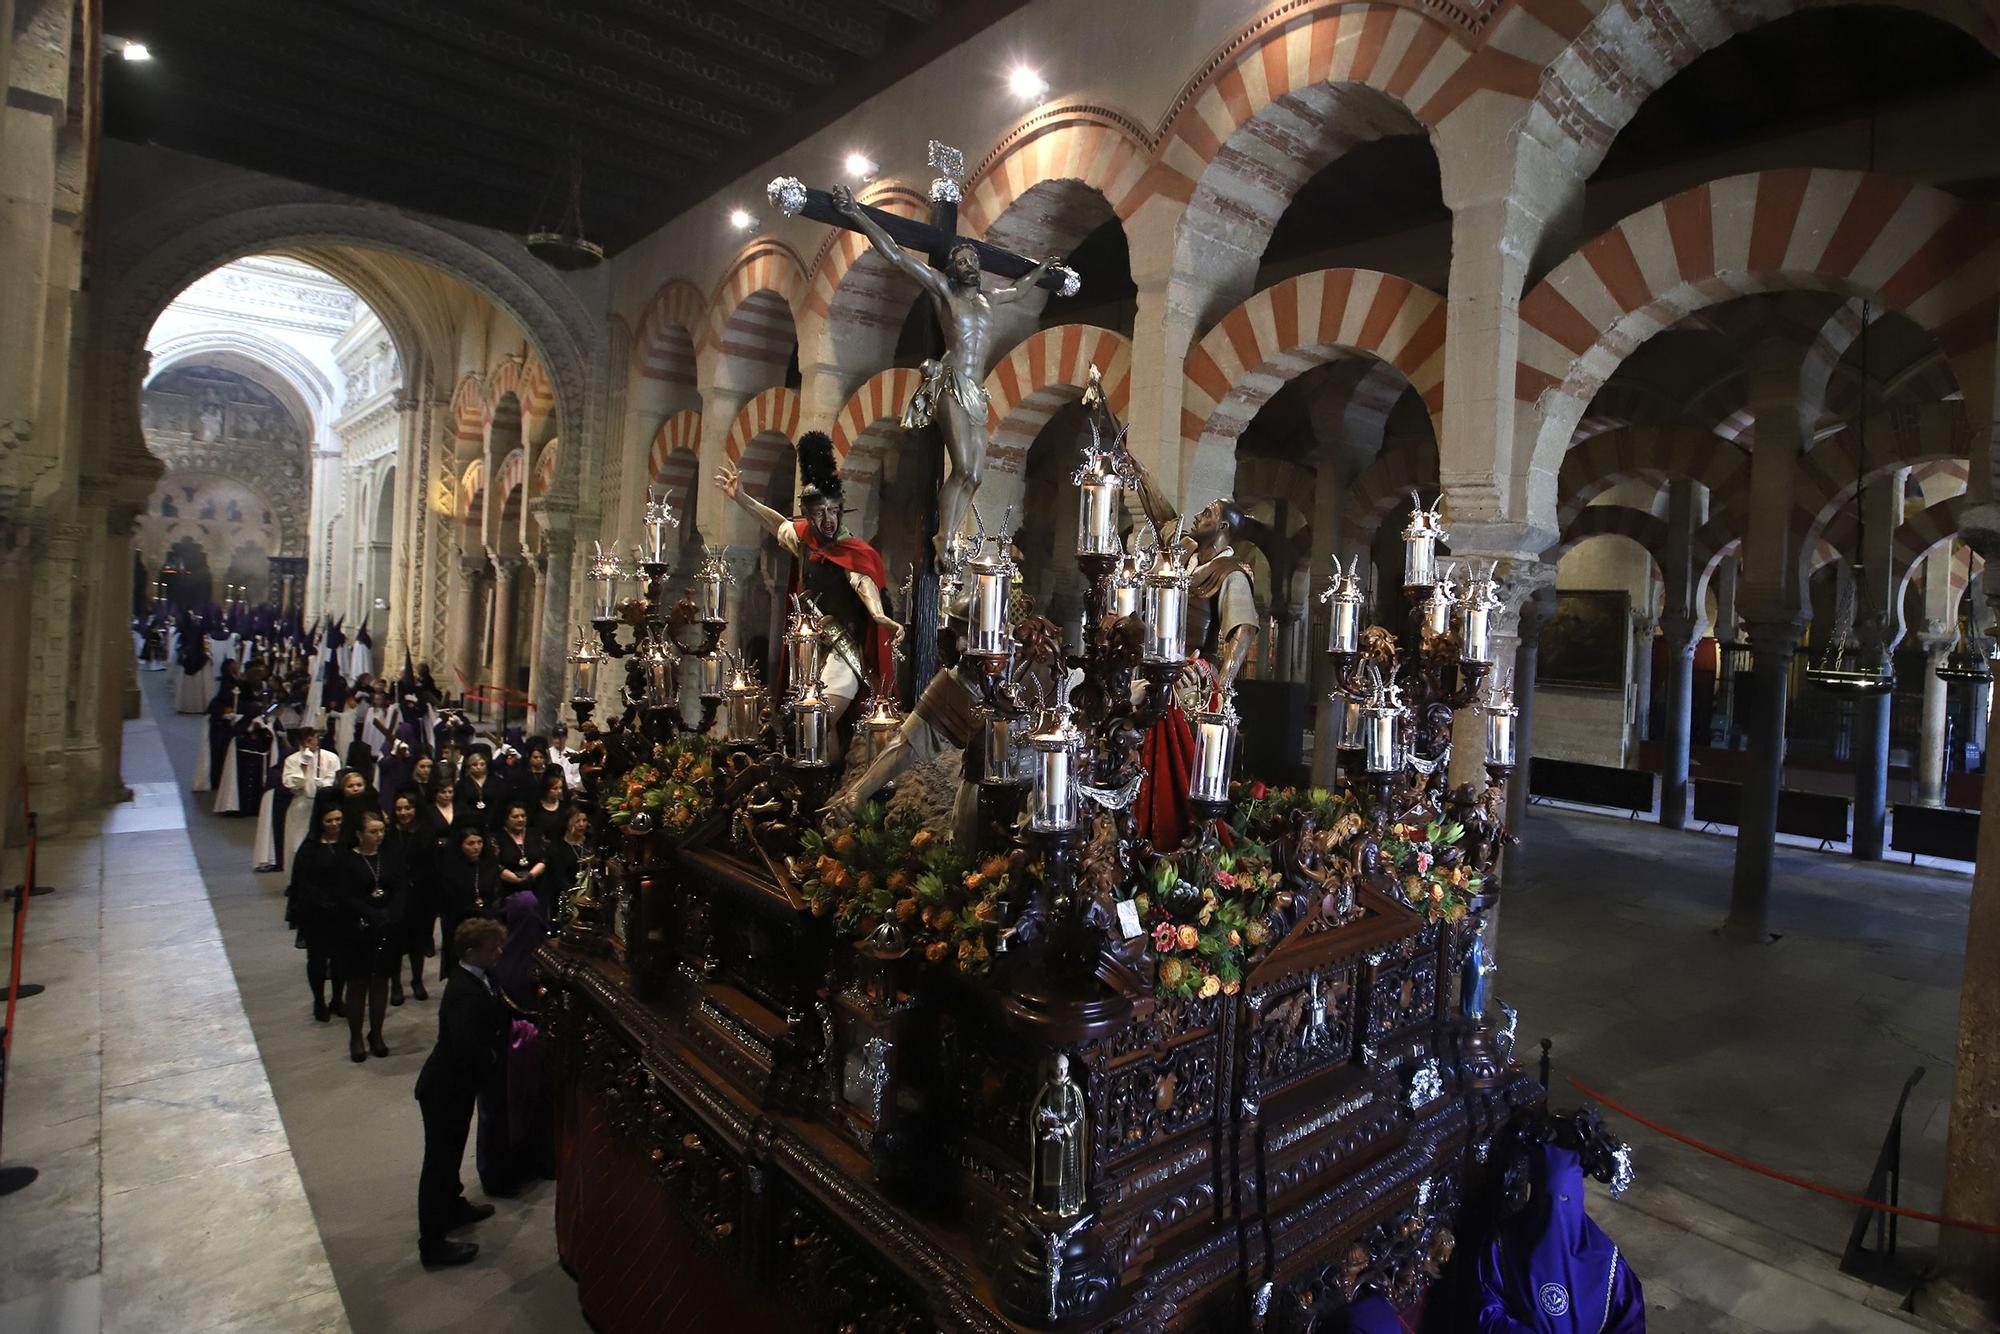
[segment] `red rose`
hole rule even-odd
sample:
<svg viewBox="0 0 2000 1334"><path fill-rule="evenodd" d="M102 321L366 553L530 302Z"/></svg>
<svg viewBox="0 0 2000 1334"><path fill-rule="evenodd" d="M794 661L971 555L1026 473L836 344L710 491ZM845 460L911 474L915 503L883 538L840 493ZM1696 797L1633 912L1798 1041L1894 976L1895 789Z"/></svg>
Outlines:
<svg viewBox="0 0 2000 1334"><path fill-rule="evenodd" d="M1265 797L1267 790L1266 784L1261 781L1253 781L1249 789L1250 796L1254 800L1261 800Z"/></svg>

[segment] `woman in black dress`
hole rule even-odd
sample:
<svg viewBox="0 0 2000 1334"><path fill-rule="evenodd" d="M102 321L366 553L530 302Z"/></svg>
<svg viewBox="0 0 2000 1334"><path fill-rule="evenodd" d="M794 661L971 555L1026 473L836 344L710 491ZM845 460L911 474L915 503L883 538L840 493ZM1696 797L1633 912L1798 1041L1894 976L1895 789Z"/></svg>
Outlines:
<svg viewBox="0 0 2000 1334"><path fill-rule="evenodd" d="M569 806L567 810L563 837L547 844L545 848L547 871L537 884L536 891L546 918L550 923L557 922L563 898L574 886L587 846L589 831L589 813L581 806Z"/></svg>
<svg viewBox="0 0 2000 1334"><path fill-rule="evenodd" d="M528 810L530 828L541 837L545 845L559 841L563 838L568 822L568 792L567 781L560 768L551 768L544 771L539 792L531 799L533 803Z"/></svg>
<svg viewBox="0 0 2000 1334"><path fill-rule="evenodd" d="M390 979L398 974L404 949L403 918L407 888L401 865L382 846L387 826L379 810L371 807L359 815L352 844L334 875L340 912L343 916L340 944L346 983L346 1003L351 1060L360 1063L370 1053L382 1058L390 1054L381 1034ZM362 1019L364 1004L369 1022L366 1051L363 1047Z"/></svg>
<svg viewBox="0 0 2000 1334"><path fill-rule="evenodd" d="M456 805L462 809L459 818L487 831L498 824L502 814L501 808L507 797L500 782L489 773L490 753L482 746L468 753L463 761L463 770L457 784Z"/></svg>
<svg viewBox="0 0 2000 1334"><path fill-rule="evenodd" d="M523 890L536 891L547 870L543 841L540 835L530 828L527 804L515 801L507 804L501 830L492 838L493 856L498 866L502 898Z"/></svg>
<svg viewBox="0 0 2000 1334"><path fill-rule="evenodd" d="M313 1018L320 1023L328 1022L331 1015L344 1012L341 996L342 973L337 948L342 932L335 887L338 867L345 854L344 814L336 804L319 813L314 826L317 832L293 852L287 898L287 923L294 928L307 954L307 978L313 994ZM331 983L332 999L329 1004L326 987Z"/></svg>
<svg viewBox="0 0 2000 1334"><path fill-rule="evenodd" d="M432 873L437 837L426 826L420 810L421 794L415 786L407 786L392 799L390 819L383 850L399 866L406 890L401 937L403 954L409 960L412 995L419 1000L429 999L423 983L424 961L433 951L438 907ZM389 1004L398 1007L404 1002L400 960L391 977Z"/></svg>
<svg viewBox="0 0 2000 1334"><path fill-rule="evenodd" d="M438 855L436 880L442 924L442 975L448 976L457 959L452 939L460 922L474 916L498 916L501 901L500 868L487 851L485 832L474 824L465 824L450 833Z"/></svg>

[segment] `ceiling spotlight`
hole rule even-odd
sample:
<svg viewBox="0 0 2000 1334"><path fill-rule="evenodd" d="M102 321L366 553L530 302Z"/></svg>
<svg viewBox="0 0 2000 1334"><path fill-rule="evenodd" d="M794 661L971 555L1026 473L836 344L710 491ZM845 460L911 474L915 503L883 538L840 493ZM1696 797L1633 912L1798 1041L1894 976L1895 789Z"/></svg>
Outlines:
<svg viewBox="0 0 2000 1334"><path fill-rule="evenodd" d="M142 42L127 38L107 35L103 38L105 49L116 54L127 62L143 62L152 60L152 55L148 47Z"/></svg>
<svg viewBox="0 0 2000 1334"><path fill-rule="evenodd" d="M849 175L863 181L872 181L880 168L864 154L858 151L849 153L845 160L845 169Z"/></svg>
<svg viewBox="0 0 2000 1334"><path fill-rule="evenodd" d="M1009 87L1014 95L1025 100L1039 100L1048 92L1049 86L1035 70L1023 65L1016 65L1009 74Z"/></svg>
<svg viewBox="0 0 2000 1334"><path fill-rule="evenodd" d="M755 231L758 225L758 220L752 213L745 209L739 207L731 211L729 215L729 223L734 229L744 232Z"/></svg>

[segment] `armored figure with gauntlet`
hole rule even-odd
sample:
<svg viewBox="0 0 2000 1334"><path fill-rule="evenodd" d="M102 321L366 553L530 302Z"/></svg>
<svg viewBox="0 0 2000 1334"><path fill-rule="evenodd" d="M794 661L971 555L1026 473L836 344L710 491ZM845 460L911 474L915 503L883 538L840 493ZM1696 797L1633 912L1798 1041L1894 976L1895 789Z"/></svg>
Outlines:
<svg viewBox="0 0 2000 1334"><path fill-rule="evenodd" d="M790 592L822 618L825 653L821 680L834 720L843 715L866 683L879 690L894 690L894 646L903 638L903 627L889 615L882 598L887 576L880 554L868 543L842 529L843 488L830 437L817 431L804 434L797 443L803 485L800 519L787 519L743 491L739 471L726 463L714 479L725 495L753 515L795 560Z"/></svg>

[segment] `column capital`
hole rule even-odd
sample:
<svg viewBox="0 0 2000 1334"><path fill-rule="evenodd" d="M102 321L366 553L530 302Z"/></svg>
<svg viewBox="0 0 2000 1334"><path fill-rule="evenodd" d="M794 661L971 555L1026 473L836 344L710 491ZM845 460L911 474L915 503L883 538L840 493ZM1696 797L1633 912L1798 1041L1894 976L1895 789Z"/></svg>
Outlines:
<svg viewBox="0 0 2000 1334"><path fill-rule="evenodd" d="M1763 613L1744 616L1744 624L1754 657L1776 656L1780 662L1788 661L1799 647L1799 639L1804 627L1804 619L1796 614L1792 615Z"/></svg>
<svg viewBox="0 0 2000 1334"><path fill-rule="evenodd" d="M472 583L489 570L488 556L483 552L465 552L459 556L459 566L461 574L467 583Z"/></svg>
<svg viewBox="0 0 2000 1334"><path fill-rule="evenodd" d="M519 553L502 554L489 551L488 556L496 578L501 581L511 580L522 568L526 559Z"/></svg>
<svg viewBox="0 0 2000 1334"><path fill-rule="evenodd" d="M1662 636L1674 652L1691 653L1696 645L1698 632L1701 627L1700 619L1689 612L1664 612L1657 621Z"/></svg>

